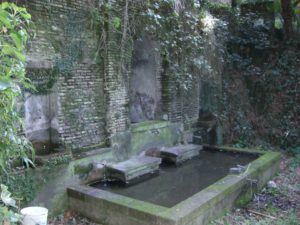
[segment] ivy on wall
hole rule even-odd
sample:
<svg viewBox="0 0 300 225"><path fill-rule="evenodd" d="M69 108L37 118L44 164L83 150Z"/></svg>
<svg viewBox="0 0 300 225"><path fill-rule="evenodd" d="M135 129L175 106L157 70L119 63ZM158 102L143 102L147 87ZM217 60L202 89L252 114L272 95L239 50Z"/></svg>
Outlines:
<svg viewBox="0 0 300 225"><path fill-rule="evenodd" d="M167 74L171 75L176 82L178 87L187 90L191 88L194 80L195 71L200 70L205 63L200 57L204 42L202 29L200 8L192 2L188 3L183 1L181 5L174 5L174 1L160 1L155 0L149 1L141 8L142 13L141 20L140 26L147 25L143 27L142 33L147 33L155 37L160 42L160 49L156 49L162 54L164 68L167 72Z"/></svg>

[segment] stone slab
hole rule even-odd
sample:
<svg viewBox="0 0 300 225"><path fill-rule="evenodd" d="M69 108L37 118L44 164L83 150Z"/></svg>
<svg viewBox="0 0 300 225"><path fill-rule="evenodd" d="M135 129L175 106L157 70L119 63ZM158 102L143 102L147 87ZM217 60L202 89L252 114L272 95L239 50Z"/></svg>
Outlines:
<svg viewBox="0 0 300 225"><path fill-rule="evenodd" d="M202 146L200 145L189 144L187 145L180 145L168 148L162 148L160 151L160 156L164 162L165 161L170 162L175 164L179 164L187 160L197 156L199 155L201 150L202 150Z"/></svg>
<svg viewBox="0 0 300 225"><path fill-rule="evenodd" d="M160 166L162 160L159 158L152 157L146 156L139 156L137 157L132 157L131 159L115 164L107 165L106 169L107 173L107 176L112 179L116 179L120 180L125 183L131 183L133 180L145 175L154 174L159 171L159 164Z"/></svg>

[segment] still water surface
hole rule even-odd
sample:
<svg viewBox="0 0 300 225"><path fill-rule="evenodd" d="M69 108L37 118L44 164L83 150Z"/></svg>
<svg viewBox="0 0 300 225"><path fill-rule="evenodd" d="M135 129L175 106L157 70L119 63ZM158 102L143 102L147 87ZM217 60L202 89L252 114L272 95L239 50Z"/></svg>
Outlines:
<svg viewBox="0 0 300 225"><path fill-rule="evenodd" d="M180 166L166 165L161 165L159 175L153 177L140 183L127 187L117 182L112 182L108 183L104 182L100 182L92 185L94 187L129 197L148 202L167 207L173 207L173 206L214 183L228 174L230 168L238 165L246 165L257 158L257 155L218 151L204 151L203 149L198 157L188 161Z"/></svg>

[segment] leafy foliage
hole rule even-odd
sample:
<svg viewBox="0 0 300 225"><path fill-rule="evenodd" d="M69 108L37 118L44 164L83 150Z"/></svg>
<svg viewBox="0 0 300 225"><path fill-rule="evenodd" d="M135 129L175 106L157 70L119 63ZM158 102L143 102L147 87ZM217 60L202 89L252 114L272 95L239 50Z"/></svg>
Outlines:
<svg viewBox="0 0 300 225"><path fill-rule="evenodd" d="M300 76L299 71L299 62L300 57L299 53L295 50L299 44L296 39L288 42L276 38L272 30L272 25L265 22L261 23L260 15L253 13L248 13L238 16L234 15L231 19L231 30L227 45L228 51L226 76L224 80L226 85L225 95L229 95L229 102L226 102L225 110L229 111L229 117L231 138L230 142L235 142L238 146L255 145L264 145L269 148L269 144L285 149L296 149L299 144L299 112L299 105L294 103L299 101L299 88L297 88Z"/></svg>
<svg viewBox="0 0 300 225"><path fill-rule="evenodd" d="M16 105L16 100L21 92L21 87L30 88L31 86L29 81L25 76L25 59L24 48L26 44L28 36L27 29L29 25L31 17L27 12L25 8L22 8L10 3L2 3L0 6L0 62L0 135L0 173L7 172L11 169L11 165L15 159L22 158L24 163L28 166L33 162L27 157L28 153L33 153L32 147L24 136L19 134L22 128L22 121L17 112Z"/></svg>
<svg viewBox="0 0 300 225"><path fill-rule="evenodd" d="M201 70L205 63L203 58L199 58L200 53L203 49L203 36L200 11L198 4L191 3L190 5L185 5L186 1L182 1L179 5L178 1L174 6L174 0L168 0L162 1L152 0L147 2L140 11L143 11L142 15L140 27L142 27L142 33L147 33L155 36L158 41L159 39L160 49L155 49L160 52L163 58L164 72L173 76L174 79L180 88L187 89L191 88L194 78L195 70Z"/></svg>
<svg viewBox="0 0 300 225"><path fill-rule="evenodd" d="M21 221L22 216L20 214L13 212L15 211L10 208L17 209L16 200L11 197L11 193L9 192L7 187L5 185L1 185L0 194L0 223L5 225L6 224L12 224L10 225L17 224Z"/></svg>

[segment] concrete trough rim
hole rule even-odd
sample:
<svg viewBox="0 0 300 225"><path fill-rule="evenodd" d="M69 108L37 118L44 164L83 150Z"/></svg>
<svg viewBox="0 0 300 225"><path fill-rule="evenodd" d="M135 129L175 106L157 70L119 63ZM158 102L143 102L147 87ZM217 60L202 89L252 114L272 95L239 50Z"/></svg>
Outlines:
<svg viewBox="0 0 300 225"><path fill-rule="evenodd" d="M267 152L261 155L258 159L254 160L252 163L248 164L249 168L244 174L238 175L234 175L230 174L226 176L209 186L195 194L183 201L168 209L173 212L177 212L175 215L176 221L177 221L193 212L196 209L211 202L219 200L218 198L222 197L225 192L233 192L239 188L244 185L245 180L252 175L258 170L266 164L261 165L260 163L263 159L261 157L266 157L273 160L269 160L270 163L280 157L280 153L274 152ZM190 212L188 213L181 214L184 208L185 208L189 205L193 205L195 198L199 199L203 199L209 192L214 194L207 200L201 203L195 205L195 207L191 208Z"/></svg>
<svg viewBox="0 0 300 225"><path fill-rule="evenodd" d="M248 164L248 169L243 174L237 175L228 175L209 186L170 208L139 200L129 197L83 185L75 187L68 188L68 192L75 191L84 195L88 195L93 198L99 198L119 206L128 208L135 211L161 218L168 221L171 224L177 225L186 224L184 221L187 217L213 207L214 203L221 201L229 194L231 194L246 184L246 179L269 167L280 159L280 152L263 152L258 150L246 149L247 150L242 149L212 146L215 149L233 152L238 152L254 154L260 155L257 159ZM89 194L90 193L96 194L96 196ZM156 223L160 225L164 223Z"/></svg>

